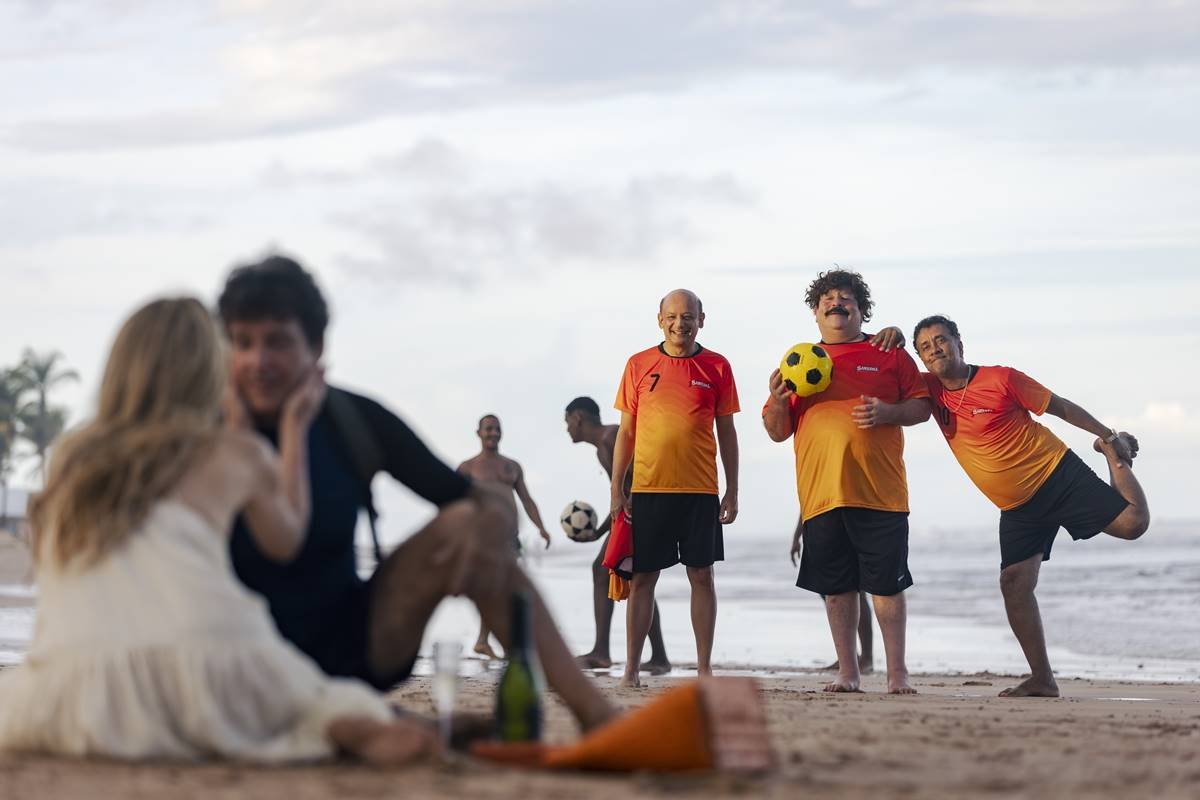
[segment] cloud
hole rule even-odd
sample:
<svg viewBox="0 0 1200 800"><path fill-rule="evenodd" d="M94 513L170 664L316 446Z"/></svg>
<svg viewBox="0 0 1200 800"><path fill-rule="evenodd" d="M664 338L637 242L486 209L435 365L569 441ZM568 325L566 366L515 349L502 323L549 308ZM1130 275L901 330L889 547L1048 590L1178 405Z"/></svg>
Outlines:
<svg viewBox="0 0 1200 800"><path fill-rule="evenodd" d="M695 210L711 206L744 207L754 202L749 193L728 175L697 179L672 174L633 179L618 187L589 186L571 187L549 183L506 189L469 188L418 193L383 205L374 204L350 214L337 215L333 222L363 237L376 254L369 258L344 253L339 262L348 272L374 280L415 280L464 286L492 275L534 275L542 270L608 262L634 262L652 259L669 245L688 245L703 237L690 218Z"/></svg>
<svg viewBox="0 0 1200 800"><path fill-rule="evenodd" d="M100 185L93 182L44 177L0 180L0 242L7 248L51 242L75 236L105 235L141 235L166 231L189 232L210 227L214 222L212 197L206 193L186 193L164 186L128 183Z"/></svg>
<svg viewBox="0 0 1200 800"><path fill-rule="evenodd" d="M316 0L227 0L203 24L209 57L167 65L189 79L217 86L200 101L178 108L175 97L139 111L70 115L59 112L25 118L8 132L8 140L22 147L43 150L113 148L215 141L324 129L392 116L525 102L556 102L633 93L676 91L706 81L750 74L819 74L887 82L917 71L1041 74L1059 71L1164 68L1200 71L1200 14L1193 4L1170 1L1041 4L992 0L939 0L797 3L774 0L556 3L521 0L487 3L421 1L403 4L366 0L334 13ZM41 34L47 46L68 47L75 38L101 50L154 13L150 5L109 3L109 15L92 10L90 26L60 26ZM194 15L157 16L162 39L183 38L198 26ZM134 36L126 60L151 54L145 42Z"/></svg>
<svg viewBox="0 0 1200 800"><path fill-rule="evenodd" d="M426 138L397 153L368 159L359 169L294 169L278 159L271 162L260 174L260 182L265 188L278 190L289 189L308 184L331 186L358 184L364 181L381 180L411 184L441 184L467 180L469 163L465 155L442 139Z"/></svg>
<svg viewBox="0 0 1200 800"><path fill-rule="evenodd" d="M1200 441L1200 413L1181 402L1173 401L1153 401L1147 403L1139 415L1116 420L1120 429L1127 429L1136 434L1148 432L1161 436L1168 436L1193 442ZM1178 440L1173 444L1182 444Z"/></svg>

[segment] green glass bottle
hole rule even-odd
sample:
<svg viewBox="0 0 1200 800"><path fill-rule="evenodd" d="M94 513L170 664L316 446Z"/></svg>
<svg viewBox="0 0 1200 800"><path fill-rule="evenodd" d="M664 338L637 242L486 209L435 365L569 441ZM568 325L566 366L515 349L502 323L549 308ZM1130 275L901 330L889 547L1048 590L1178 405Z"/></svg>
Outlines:
<svg viewBox="0 0 1200 800"><path fill-rule="evenodd" d="M511 636L507 651L507 664L498 685L496 704L496 719L499 738L508 742L539 741L542 734L542 710L540 674L533 649L529 597L523 593L515 592L512 598Z"/></svg>

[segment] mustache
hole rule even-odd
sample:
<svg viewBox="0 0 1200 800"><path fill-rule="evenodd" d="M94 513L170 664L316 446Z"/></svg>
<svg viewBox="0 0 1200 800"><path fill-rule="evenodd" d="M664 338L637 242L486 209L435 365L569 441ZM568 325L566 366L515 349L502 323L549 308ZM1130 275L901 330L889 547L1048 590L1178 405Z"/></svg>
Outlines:
<svg viewBox="0 0 1200 800"><path fill-rule="evenodd" d="M849 317L849 312L845 307L838 305L831 308L827 310L826 315L827 317L836 313Z"/></svg>

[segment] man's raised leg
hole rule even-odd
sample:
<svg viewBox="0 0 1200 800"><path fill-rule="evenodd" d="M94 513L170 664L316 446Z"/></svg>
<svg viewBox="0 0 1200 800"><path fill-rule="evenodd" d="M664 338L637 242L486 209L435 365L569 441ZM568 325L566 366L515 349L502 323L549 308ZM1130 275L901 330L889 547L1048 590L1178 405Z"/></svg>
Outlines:
<svg viewBox="0 0 1200 800"><path fill-rule="evenodd" d="M1117 456L1113 444L1105 444L1102 439L1097 439L1094 444L1094 448L1105 456L1109 469L1111 486L1130 504L1103 531L1108 534L1121 539L1132 540L1139 538L1148 529L1150 518L1147 500L1141 486L1134 475L1131 464L1122 460ZM1120 436L1129 436L1123 432Z"/></svg>
<svg viewBox="0 0 1200 800"><path fill-rule="evenodd" d="M712 566L701 568L690 567L686 568L691 588L691 616L697 651L697 669L699 675L712 675L711 656L715 634L715 627L717 607L714 573Z"/></svg>
<svg viewBox="0 0 1200 800"><path fill-rule="evenodd" d="M654 589L659 576L659 571L633 574L627 612L627 658L625 672L620 682L621 686L637 687L641 685L639 674L642 649L651 626L654 613Z"/></svg>
<svg viewBox="0 0 1200 800"><path fill-rule="evenodd" d="M576 658L579 666L584 669L605 669L612 666L610 651L610 634L614 603L608 596L609 586L609 570L602 564L608 541L608 535L602 541L598 554L592 564L593 598L593 607L595 622L595 641L591 651Z"/></svg>
<svg viewBox="0 0 1200 800"><path fill-rule="evenodd" d="M484 622L507 649L510 643L511 606L513 593L521 590L530 597L534 644L550 686L559 694L585 730L608 721L617 711L579 669L535 588L518 566L511 545L511 531L516 519L510 496L505 503L493 500L456 502L444 508L433 521L398 547L379 567L373 580L369 616L368 663L374 675L384 676L398 673L415 659L427 624L437 606L445 596L465 594L477 607Z"/></svg>
<svg viewBox="0 0 1200 800"><path fill-rule="evenodd" d="M859 592L855 591L829 595L825 599L827 615L838 661L838 677L832 682L825 685L824 692L860 692L860 674L858 666L856 648L856 634L859 612Z"/></svg>
<svg viewBox="0 0 1200 800"><path fill-rule="evenodd" d="M1021 646L1030 667L1031 677L1017 685L1004 690L999 695L1003 697L1058 697L1059 692L1048 658L1040 613L1034 592L1036 587L1043 555L1039 553L1029 558L1004 568L999 577L1010 627Z"/></svg>
<svg viewBox="0 0 1200 800"><path fill-rule="evenodd" d="M885 652L888 692L894 694L916 694L916 690L911 687L906 664L906 599L902 591L894 595L872 595L876 616L879 622Z"/></svg>

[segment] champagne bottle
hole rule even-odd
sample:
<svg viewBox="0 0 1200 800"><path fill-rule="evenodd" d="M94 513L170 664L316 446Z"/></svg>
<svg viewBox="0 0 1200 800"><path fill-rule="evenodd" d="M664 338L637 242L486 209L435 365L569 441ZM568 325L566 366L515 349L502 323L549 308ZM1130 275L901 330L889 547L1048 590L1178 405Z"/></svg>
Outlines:
<svg viewBox="0 0 1200 800"><path fill-rule="evenodd" d="M532 646L532 634L530 620L530 600L523 592L514 592L512 599L511 635L506 654L508 661L497 688L496 717L499 737L503 742L540 741L542 730L542 710L540 676Z"/></svg>

